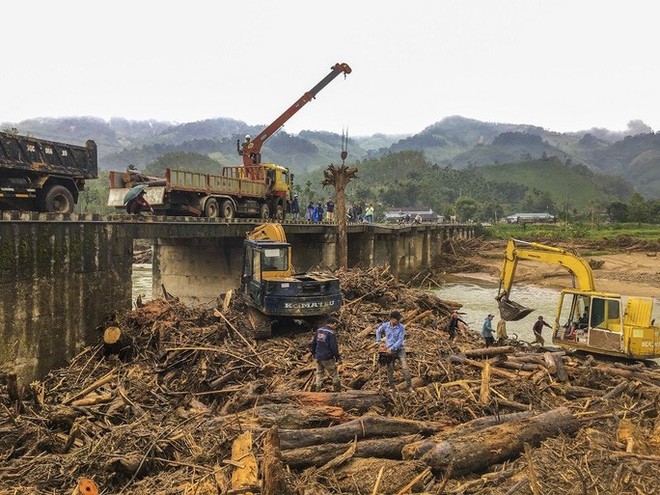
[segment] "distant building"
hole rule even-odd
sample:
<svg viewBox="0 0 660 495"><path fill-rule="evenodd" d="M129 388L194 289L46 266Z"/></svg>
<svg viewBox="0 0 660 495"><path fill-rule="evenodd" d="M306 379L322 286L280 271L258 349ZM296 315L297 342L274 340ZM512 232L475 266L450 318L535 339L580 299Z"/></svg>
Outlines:
<svg viewBox="0 0 660 495"><path fill-rule="evenodd" d="M392 208L385 211L384 214L386 222L397 223L405 221L407 214L409 217L409 222L412 222L418 214L422 219L422 223L440 223L444 221L444 217L433 212L432 208L419 207L421 208Z"/></svg>
<svg viewBox="0 0 660 495"><path fill-rule="evenodd" d="M506 217L507 223L545 223L554 222L556 219L556 217L548 213L516 213Z"/></svg>

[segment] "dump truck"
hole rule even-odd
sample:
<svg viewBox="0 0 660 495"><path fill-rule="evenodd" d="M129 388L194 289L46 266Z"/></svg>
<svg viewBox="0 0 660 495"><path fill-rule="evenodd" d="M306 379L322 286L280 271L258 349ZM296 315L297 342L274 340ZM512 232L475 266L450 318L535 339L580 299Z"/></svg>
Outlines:
<svg viewBox="0 0 660 495"><path fill-rule="evenodd" d="M349 74L352 70L346 63L338 63L331 67L331 72L312 88L304 94L253 139L246 135L242 144L237 140L237 150L243 161L242 165L237 167L222 167L219 174L205 174L176 169L166 169L164 178L141 176L141 183L147 184L146 198L157 213L167 214L203 216L213 218L219 217L228 219L239 216L281 219L290 211L290 203L292 198L293 176L288 168L271 163L261 163L261 150L264 143L322 89L340 74ZM126 173L110 172L110 187L109 206L124 207L124 197L140 176L127 169Z"/></svg>
<svg viewBox="0 0 660 495"><path fill-rule="evenodd" d="M533 311L511 300L511 296L517 264L521 259L563 267L573 276L574 287L563 289L560 293L552 331L552 342L562 348L629 359L645 361L660 357L660 328L653 319L653 297L625 297L619 294L597 291L590 263L576 254L563 249L538 243L509 239L505 251L500 277L500 285L497 297L501 318L507 321L520 320Z"/></svg>
<svg viewBox="0 0 660 495"><path fill-rule="evenodd" d="M62 143L9 132L0 132L0 210L14 209L44 212L71 213L78 201L80 191L84 190L86 180L98 178L97 146L93 140L88 140L84 146Z"/></svg>
<svg viewBox="0 0 660 495"><path fill-rule="evenodd" d="M248 174L244 167L222 167L219 174L207 174L167 168L164 178L148 176L127 169L125 173L113 171L109 174L110 188L108 204L118 208L125 208L124 199L129 190L136 185L145 183L146 198L157 214L168 215L184 215L231 219L238 216L268 218L282 218L290 201L293 176L287 168L273 164L255 167Z"/></svg>
<svg viewBox="0 0 660 495"><path fill-rule="evenodd" d="M257 227L248 234L243 245L243 266L241 282L241 291L251 307L256 310L259 323L256 338L266 338L271 336L272 323L288 319L300 320L310 325L316 325L321 318L340 310L342 299L339 279L331 274L316 272L295 273L292 266L292 251L281 223L267 223Z"/></svg>

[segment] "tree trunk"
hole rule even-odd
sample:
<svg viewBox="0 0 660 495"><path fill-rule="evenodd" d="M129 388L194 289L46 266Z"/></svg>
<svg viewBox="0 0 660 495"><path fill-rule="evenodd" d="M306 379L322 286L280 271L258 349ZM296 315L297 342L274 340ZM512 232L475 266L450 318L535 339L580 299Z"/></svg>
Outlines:
<svg viewBox="0 0 660 495"><path fill-rule="evenodd" d="M458 425L455 427L432 437L417 442L411 443L402 449L402 454L404 459L419 459L439 442L463 436L469 435L487 428L493 426L519 420L525 418L532 416L532 411L521 412L480 418Z"/></svg>
<svg viewBox="0 0 660 495"><path fill-rule="evenodd" d="M417 434L428 435L442 430L448 426L442 423L417 421L395 418L376 416L364 416L340 425L323 428L296 430L280 430L280 437L281 449L286 450L328 443L339 443L350 442L355 438L359 439L379 437L396 437L404 435Z"/></svg>
<svg viewBox="0 0 660 495"><path fill-rule="evenodd" d="M314 428L328 426L332 424L343 423L356 418L347 413L341 407L335 406L304 406L293 404L265 404L245 412L248 417L256 417L259 424L263 427L267 427L276 426L280 428L295 429ZM236 421L233 416L228 418L229 421Z"/></svg>
<svg viewBox="0 0 660 495"><path fill-rule="evenodd" d="M480 431L437 443L420 458L433 470L445 470L453 462L453 471L456 475L485 470L490 465L497 464L516 457L522 452L525 443L535 446L539 445L544 439L562 434L571 434L578 430L579 422L566 406L543 413L531 418L527 418L500 425L490 427Z"/></svg>
<svg viewBox="0 0 660 495"><path fill-rule="evenodd" d="M500 347L496 347L480 348L463 351L466 357L488 357L507 354L513 353L515 349L511 346L504 346Z"/></svg>
<svg viewBox="0 0 660 495"><path fill-rule="evenodd" d="M271 403L293 403L311 406L335 406L340 407L346 411L353 410L363 413L374 407L384 408L386 404L386 398L377 391L365 391L351 390L342 392L330 393L315 392L293 391L261 395L255 398L258 404Z"/></svg>
<svg viewBox="0 0 660 495"><path fill-rule="evenodd" d="M262 470L263 476L262 495L278 495L286 493L295 493L291 488L287 473L284 466L279 446L279 439L277 427L272 427L266 435L263 445L263 451Z"/></svg>
<svg viewBox="0 0 660 495"><path fill-rule="evenodd" d="M282 451L282 459L284 463L292 467L297 468L312 466L321 466L345 452L350 445L342 443L328 443L326 444L303 447L289 450ZM402 449L408 444L419 441L422 437L419 435L405 435L399 437L380 439L366 440L358 441L354 457L369 457L391 459L402 459Z"/></svg>

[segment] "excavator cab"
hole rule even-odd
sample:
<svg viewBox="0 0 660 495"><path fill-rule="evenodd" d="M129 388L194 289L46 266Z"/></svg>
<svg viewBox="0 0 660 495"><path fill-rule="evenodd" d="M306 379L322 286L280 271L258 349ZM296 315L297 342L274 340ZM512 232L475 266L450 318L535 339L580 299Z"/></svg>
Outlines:
<svg viewBox="0 0 660 495"><path fill-rule="evenodd" d="M270 337L270 327L273 322L288 319L302 320L314 325L318 319L339 310L342 300L339 279L330 274L316 272L294 273L291 261L291 246L287 241L281 224L269 223L255 228L244 241L243 271L241 281L242 292L247 296L250 306L269 319L268 325L258 315L252 315L260 321L258 326L262 329L256 333L258 338Z"/></svg>

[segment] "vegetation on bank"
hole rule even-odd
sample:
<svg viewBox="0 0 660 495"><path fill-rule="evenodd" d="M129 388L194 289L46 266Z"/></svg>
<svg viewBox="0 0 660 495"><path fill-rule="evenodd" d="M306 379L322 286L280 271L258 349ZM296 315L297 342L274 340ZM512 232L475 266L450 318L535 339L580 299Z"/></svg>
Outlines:
<svg viewBox="0 0 660 495"><path fill-rule="evenodd" d="M642 241L660 242L660 224L624 223L592 224L581 222L570 223L561 222L556 224L497 224L481 228L480 233L488 237L499 239L517 238L526 240L547 241L559 241L563 240L582 241L612 241L630 239L634 239Z"/></svg>

